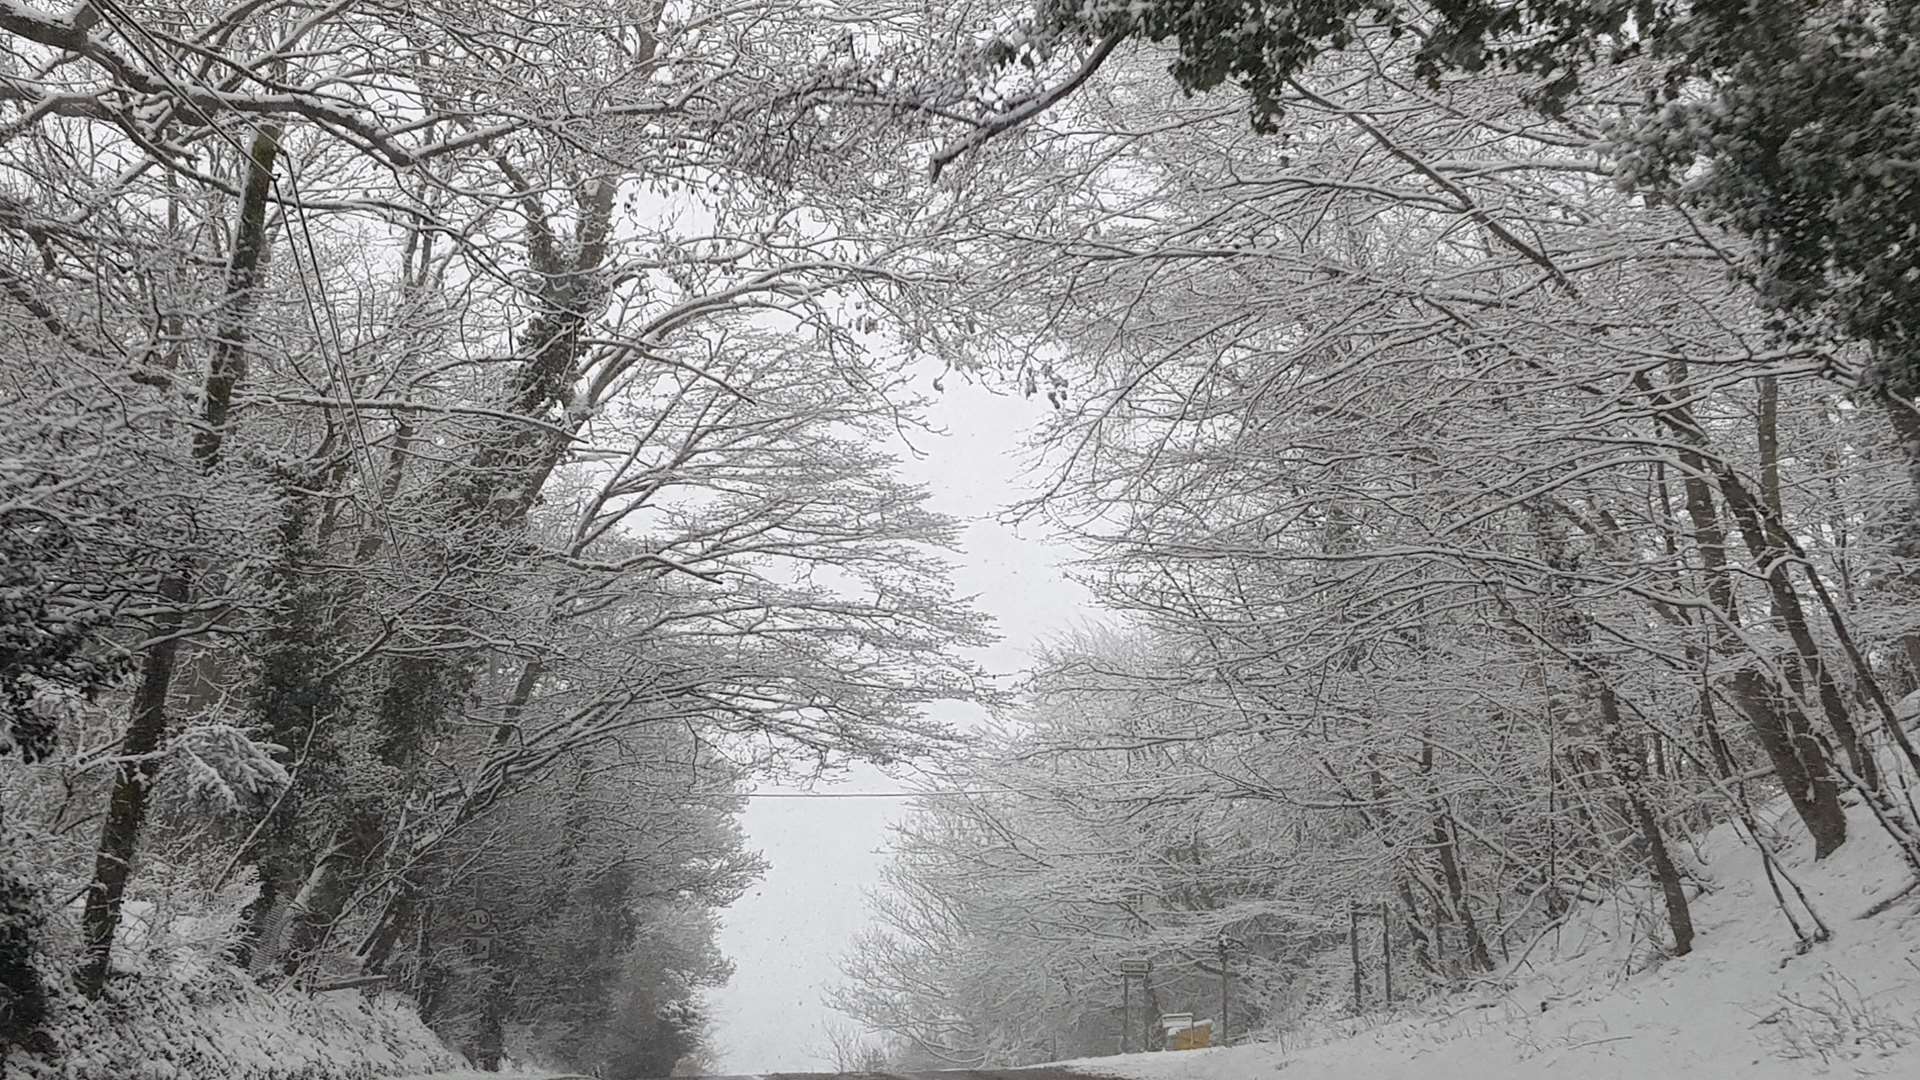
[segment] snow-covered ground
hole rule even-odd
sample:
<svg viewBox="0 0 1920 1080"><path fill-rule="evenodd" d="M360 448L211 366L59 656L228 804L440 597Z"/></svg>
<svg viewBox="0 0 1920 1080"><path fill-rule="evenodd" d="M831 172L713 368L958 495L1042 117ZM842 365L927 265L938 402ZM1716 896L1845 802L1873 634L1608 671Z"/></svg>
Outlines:
<svg viewBox="0 0 1920 1080"><path fill-rule="evenodd" d="M1920 1077L1920 894L1911 894L1876 919L1860 915L1910 879L1897 854L1868 813L1855 809L1850 842L1823 863L1814 863L1805 839L1787 846L1781 860L1833 932L1831 940L1802 953L1765 880L1758 853L1728 826L1711 831L1699 845L1710 890L1693 904L1699 937L1692 955L1647 965L1647 943L1632 917L1605 906L1540 945L1496 987L1369 1019L1300 1040L1197 1051L1105 1057L1069 1063L1080 1070L1140 1080L1606 1080L1653 1078L1786 1080L1819 1075Z"/></svg>
<svg viewBox="0 0 1920 1080"><path fill-rule="evenodd" d="M1757 851L1730 825L1713 830L1699 842L1700 873L1710 890L1693 901L1698 940L1691 956L1654 961L1639 915L1604 904L1537 944L1530 956L1486 988L1273 1043L1207 1050L1104 1057L1061 1063L1079 1072L1138 1080L1544 1080L1793 1080L1813 1076L1920 1076L1920 892L1912 893L1872 920L1859 916L1911 880L1892 845L1866 811L1855 808L1850 842L1825 862L1814 863L1783 802L1764 816L1763 828L1776 829L1785 869L1832 931L1832 939L1802 952L1767 883ZM429 1080L502 1080L500 1074L442 1074ZM1812 922L1795 902L1794 913L1809 929Z"/></svg>

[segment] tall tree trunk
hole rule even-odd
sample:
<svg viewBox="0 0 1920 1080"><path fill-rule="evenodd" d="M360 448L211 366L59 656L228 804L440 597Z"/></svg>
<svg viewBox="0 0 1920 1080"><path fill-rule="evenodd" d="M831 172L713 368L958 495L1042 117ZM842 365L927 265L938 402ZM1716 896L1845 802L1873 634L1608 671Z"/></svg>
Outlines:
<svg viewBox="0 0 1920 1080"><path fill-rule="evenodd" d="M358 887L364 868L373 861L385 832L375 813L363 811L353 815L309 871L298 893L291 902L283 937L281 969L286 976L296 975L317 956Z"/></svg>
<svg viewBox="0 0 1920 1080"><path fill-rule="evenodd" d="M113 944L152 781L159 767L155 755L166 727L166 703L177 663L185 617L178 610L186 601L185 579L175 575L163 583L160 596L175 609L156 626L158 640L143 651L141 678L131 703L131 719L120 746L121 761L117 769L97 849L95 864L82 918L84 945L81 964L75 975L76 987L87 997L98 997L104 988L111 969Z"/></svg>
<svg viewBox="0 0 1920 1080"><path fill-rule="evenodd" d="M167 573L159 592L169 608L141 659L141 681L130 705L130 717L99 843L83 916L85 947L75 978L78 988L89 997L99 997L110 975L114 939L157 764L154 756L166 731L168 699L178 665L191 587L183 568ZM281 128L268 124L259 129L252 143L234 250L229 264L219 333L212 350L202 410L203 427L194 434L193 457L201 472L211 472L220 457L233 392L245 375L250 320L267 250L266 216Z"/></svg>
<svg viewBox="0 0 1920 1080"><path fill-rule="evenodd" d="M24 1047L41 1052L51 1043L43 1027L48 1010L47 992L35 963L35 939L43 921L43 899L28 877L18 871L21 862L13 839L7 830L4 807L0 807L0 1065L4 1065L10 1047Z"/></svg>
<svg viewBox="0 0 1920 1080"><path fill-rule="evenodd" d="M489 975L490 982L494 983L484 995L475 1052L475 1064L482 1072L500 1072L504 1052L506 996L505 988L497 985L503 978L498 972Z"/></svg>
<svg viewBox="0 0 1920 1080"><path fill-rule="evenodd" d="M1742 669L1727 682L1728 693L1739 712L1745 716L1793 806L1815 842L1815 858L1823 858L1839 848L1846 838L1846 816L1839 799L1840 784L1826 765L1826 758L1801 710L1769 680L1751 669ZM1817 773L1807 762L1817 763Z"/></svg>
<svg viewBox="0 0 1920 1080"><path fill-rule="evenodd" d="M1920 564L1920 417L1910 399L1888 398L1886 404L1889 421L1901 448L1910 486L1910 494L1904 517L1897 525L1893 539L1895 552L1909 565ZM1901 645L1910 670L1912 685L1920 685L1920 625L1902 631ZM1920 581L1913 572L1898 575L1894 588L1911 598L1920 593Z"/></svg>
<svg viewBox="0 0 1920 1080"><path fill-rule="evenodd" d="M1709 747L1717 777L1722 780L1728 780L1734 776L1734 757L1718 725L1713 693L1708 689L1703 688L1698 697L1698 710L1699 716L1698 735Z"/></svg>
<svg viewBox="0 0 1920 1080"><path fill-rule="evenodd" d="M1825 749L1818 743L1791 687L1781 687L1776 693L1754 683L1752 674L1735 678L1732 688L1736 706L1766 754L1792 792L1800 793L1792 802L1822 856L1836 849L1846 838L1847 824ZM1699 447L1704 438L1684 407L1675 406L1643 376L1637 381L1657 404L1671 406L1678 415L1667 420L1689 448L1680 450L1686 504L1710 602L1727 628L1740 627L1741 617L1730 571L1727 539L1714 497L1715 489L1727 490L1719 481L1719 472ZM1714 634L1715 650L1725 652L1727 643L1735 640L1729 632ZM1736 478L1728 477L1739 497L1746 493ZM1676 380L1685 381L1684 365L1675 371ZM1785 573L1784 564L1770 566L1777 576ZM1776 595L1775 610L1782 610Z"/></svg>
<svg viewBox="0 0 1920 1080"><path fill-rule="evenodd" d="M1735 673L1727 688L1736 707L1788 791L1788 800L1814 840L1814 857L1827 857L1847 840L1847 815L1839 803L1839 786L1796 696L1785 686L1776 689L1767 677L1744 669ZM1686 504L1693 521L1693 545L1700 552L1709 598L1728 626L1740 626L1740 615L1726 561L1726 539L1707 478L1707 464L1701 455L1681 452L1688 471L1686 479ZM1734 640L1730 634L1715 634L1715 643ZM1703 715L1714 703L1703 695ZM1725 748L1716 748L1716 760Z"/></svg>
<svg viewBox="0 0 1920 1080"><path fill-rule="evenodd" d="M1437 962L1432 942L1433 937L1420 910L1408 876L1403 873L1396 877L1395 888L1407 917L1405 924L1412 942L1412 950L1416 964L1430 975L1440 975L1441 971Z"/></svg>
<svg viewBox="0 0 1920 1080"><path fill-rule="evenodd" d="M1466 966L1471 970L1480 971L1492 970L1492 961L1474 914L1450 812L1432 777L1434 762L1433 743L1427 732L1423 732L1421 738L1420 769L1427 786L1430 803L1430 847L1438 864L1444 893L1435 891L1436 910L1445 912L1444 921L1461 927Z"/></svg>
<svg viewBox="0 0 1920 1080"><path fill-rule="evenodd" d="M309 522L314 516L310 491L322 483L336 489L345 479L345 471L316 453L305 473L287 469L282 476L282 515L277 532L278 553L261 579L280 599L252 653L253 669L246 699L251 724L265 730L273 742L295 752L289 789L281 794L235 856L232 867L251 866L260 882L260 894L243 910L241 931L230 953L236 964L253 971L256 952L262 956L261 973L273 971L288 900L302 879L306 857L296 823L313 796L337 782L339 750L332 727L343 700L337 689L340 630L333 619L338 592L311 570L324 560L323 547L332 508L322 509L316 535L309 540Z"/></svg>
<svg viewBox="0 0 1920 1080"><path fill-rule="evenodd" d="M1547 621L1549 638L1572 664L1574 681L1598 716L1600 741L1632 827L1638 832L1649 867L1662 892L1677 956L1691 951L1694 935L1690 906L1644 784L1645 761L1625 727L1619 699L1608 677L1609 660L1595 648L1591 617L1579 607L1572 586L1580 559L1543 499L1529 507L1535 538L1550 572L1545 590L1550 603Z"/></svg>
<svg viewBox="0 0 1920 1080"><path fill-rule="evenodd" d="M419 907L419 890L409 882L404 880L395 887L399 891L383 909L375 927L357 951L360 957L359 967L363 975L383 974L395 947L408 931L413 928Z"/></svg>
<svg viewBox="0 0 1920 1080"><path fill-rule="evenodd" d="M1464 873L1458 854L1459 848L1450 816L1444 809L1439 809L1433 819L1432 841L1446 890L1445 901L1448 920L1460 927L1467 968L1476 971L1491 971L1494 965L1473 911Z"/></svg>
<svg viewBox="0 0 1920 1080"><path fill-rule="evenodd" d="M1694 935L1689 902L1658 821L1652 810L1644 785L1644 760L1633 753L1631 741L1626 738L1617 698L1612 688L1603 684L1598 687L1603 733L1614 771L1645 845L1649 863L1662 892L1674 941L1673 956L1683 956L1691 951Z"/></svg>
<svg viewBox="0 0 1920 1080"><path fill-rule="evenodd" d="M1842 693L1813 636L1799 595L1789 575L1793 552L1776 537L1780 526L1772 520L1733 474L1722 463L1714 469L1720 476L1720 487L1749 550L1753 563L1763 571L1776 616L1794 645L1794 667L1812 680L1824 717L1836 735L1855 775L1869 788L1880 788L1880 770L1870 747L1854 725Z"/></svg>
<svg viewBox="0 0 1920 1080"><path fill-rule="evenodd" d="M1765 375L1758 379L1756 417L1756 446L1759 458L1761 493L1765 503L1775 518L1784 520L1784 500L1782 478L1779 461L1778 412L1779 389L1777 376Z"/></svg>
<svg viewBox="0 0 1920 1080"><path fill-rule="evenodd" d="M599 269L606 257L617 183L596 178L583 191L578 247L569 261L561 263L539 214L529 242L543 281L540 310L524 334L525 358L505 391L501 412L535 421L571 398L586 325L607 294ZM459 586L480 580L489 554L498 552L524 523L539 492L565 456L570 440L550 425L519 424L492 434L465 463L449 467L441 477L450 495L441 516L449 541L435 566ZM411 777L428 739L447 715L463 707L472 681L474 651L458 649L449 631L443 652L404 655L393 659L376 714L375 753L404 776ZM329 871L349 875L294 910L290 932L304 940L315 939L315 926L330 925L365 884L364 875L377 864L371 857ZM374 835L373 853L391 842L377 806L365 806L343 828L334 845ZM463 599L455 592L436 621L457 626ZM586 418L569 414L562 423L571 432ZM365 554L379 550L376 542L361 545ZM313 957L310 952L290 959L295 965Z"/></svg>

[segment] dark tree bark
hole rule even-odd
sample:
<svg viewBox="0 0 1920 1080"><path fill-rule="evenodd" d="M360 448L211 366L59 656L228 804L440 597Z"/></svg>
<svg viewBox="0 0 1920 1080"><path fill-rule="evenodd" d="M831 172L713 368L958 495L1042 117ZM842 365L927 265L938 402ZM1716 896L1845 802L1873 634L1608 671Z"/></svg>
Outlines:
<svg viewBox="0 0 1920 1080"><path fill-rule="evenodd" d="M1794 645L1794 670L1811 678L1823 715L1835 733L1853 771L1869 789L1880 787L1879 769L1870 748L1852 722L1849 709L1812 633L1800 597L1790 578L1791 550L1775 535L1779 527L1725 465L1717 465L1721 488L1756 566L1763 569L1776 616Z"/></svg>
<svg viewBox="0 0 1920 1080"><path fill-rule="evenodd" d="M309 872L290 909L284 935L283 974L294 975L321 950L350 899L355 894L365 868L371 864L384 839L383 825L371 811L353 815Z"/></svg>
<svg viewBox="0 0 1920 1080"><path fill-rule="evenodd" d="M176 611L187 600L184 580L175 576L162 585L162 599L176 606L175 613L160 621L158 640L143 652L141 679L131 703L131 720L121 745L122 762L117 769L82 918L85 950L74 980L79 991L91 998L103 992L111 967L113 943L154 776L159 766L154 756L167 725L167 698L177 664L184 618Z"/></svg>
<svg viewBox="0 0 1920 1080"><path fill-rule="evenodd" d="M1839 800L1840 788L1804 714L1766 678L1753 670L1740 670L1728 681L1727 690L1734 705L1746 718L1795 809L1815 842L1815 858L1823 858L1838 849L1846 838L1847 826L1844 809Z"/></svg>
<svg viewBox="0 0 1920 1080"><path fill-rule="evenodd" d="M1644 765L1625 736L1617 698L1610 687L1601 685L1598 694L1604 737L1607 742L1613 769L1646 847L1649 864L1662 892L1674 941L1673 956L1684 956L1691 951L1695 933L1684 887L1644 788Z"/></svg>
<svg viewBox="0 0 1920 1080"><path fill-rule="evenodd" d="M1474 914L1450 811L1433 787L1431 778L1434 762L1432 741L1422 737L1421 774L1427 777L1432 810L1429 846L1434 853L1441 873L1444 896L1436 895L1436 904L1443 904L1447 922L1461 927L1466 966L1473 971L1491 971L1493 963Z"/></svg>
<svg viewBox="0 0 1920 1080"><path fill-rule="evenodd" d="M1471 905L1450 816L1442 810L1433 820L1432 843L1438 860L1446 890L1445 898L1448 920L1461 928L1466 965L1474 971L1491 971L1494 965Z"/></svg>
<svg viewBox="0 0 1920 1080"><path fill-rule="evenodd" d="M48 993L35 964L35 939L44 921L42 898L26 876L20 873L14 842L8 834L3 809L0 809L0 1063L4 1063L9 1047L25 1047L38 1052L49 1044L42 1026L48 1013Z"/></svg>
<svg viewBox="0 0 1920 1080"><path fill-rule="evenodd" d="M1731 686L1735 704L1790 792L1799 794L1791 802L1816 842L1816 853L1823 857L1845 842L1847 825L1825 750L1813 736L1811 725L1790 688L1770 689L1756 673L1747 672ZM1683 449L1679 455L1686 470L1683 485L1696 548L1700 553L1709 601L1727 626L1739 626L1740 614L1730 572L1727 539L1713 496L1717 488L1731 503L1737 499L1750 509L1752 502L1738 478L1718 467L1700 449ZM1643 392L1674 415L1661 414L1687 445L1697 447L1705 440L1686 409L1674 404L1643 375L1637 380ZM1799 610L1782 562L1773 561L1768 579L1778 613L1783 610L1781 592L1793 610ZM1736 520L1745 525L1753 516L1736 511ZM1759 561L1766 545L1751 553ZM1683 381L1687 373L1681 367L1675 376ZM1716 635L1716 641L1725 641L1728 635ZM1798 621L1804 636L1804 616Z"/></svg>
<svg viewBox="0 0 1920 1080"><path fill-rule="evenodd" d="M576 249L563 260L541 212L530 211L529 247L542 278L541 309L526 328L524 356L500 402L502 412L536 421L570 399L584 345L581 334L607 295L600 269L607 255L617 184L594 179L581 192L582 215ZM548 425L526 424L508 426L485 439L469 461L448 467L440 477L448 497L439 512L449 540L433 568L458 583L474 582L523 525L537 494L566 453L568 439ZM394 658L376 712L376 754L405 777L412 775L423 747L445 718L462 707L473 678L471 654L449 638L443 651ZM365 873L377 863L370 856L389 841L379 806L362 807L334 838L333 850L362 846L365 835L375 838L366 858L328 867L326 887L292 912L289 933L303 940L314 940L317 926L330 926L366 884ZM455 593L435 618L446 626L458 625L462 600ZM383 963L391 942L380 948L378 934L363 946L362 961ZM396 916L392 902L382 920ZM296 965L313 954L289 958ZM418 888L403 881L401 890Z"/></svg>
<svg viewBox="0 0 1920 1080"><path fill-rule="evenodd" d="M85 949L75 980L82 993L95 998L103 991L111 969L114 939L157 764L154 757L167 728L167 705L188 620L183 612L192 592L183 567L168 573L159 591L171 612L160 620L152 643L142 652L140 684L131 702L129 723L121 748L123 760L116 774L83 915ZM220 457L233 391L245 375L250 320L267 250L266 213L279 146L279 127L263 126L253 140L235 245L229 265L219 335L213 347L202 410L203 428L195 434L193 456L201 471L211 471Z"/></svg>
<svg viewBox="0 0 1920 1080"><path fill-rule="evenodd" d="M1543 502L1530 508L1535 537L1551 573L1546 590L1551 603L1548 620L1550 639L1572 665L1574 678L1588 706L1597 712L1599 740L1619 798L1625 803L1626 817L1636 831L1649 867L1664 896L1676 956L1690 952L1695 934L1688 899L1645 788L1645 765L1625 727L1619 698L1608 676L1609 660L1593 647L1593 618L1578 606L1572 585L1580 557Z"/></svg>

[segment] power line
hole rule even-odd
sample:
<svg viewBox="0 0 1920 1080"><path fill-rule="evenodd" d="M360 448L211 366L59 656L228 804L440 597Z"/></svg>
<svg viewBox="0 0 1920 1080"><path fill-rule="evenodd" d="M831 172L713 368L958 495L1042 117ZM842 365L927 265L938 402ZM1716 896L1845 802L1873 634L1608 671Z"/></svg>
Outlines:
<svg viewBox="0 0 1920 1080"><path fill-rule="evenodd" d="M326 294L324 273L313 237L299 185L297 161L279 132L270 133L262 127L255 129L255 136L271 143L286 172L290 191L283 195L277 171L269 171L268 179L279 204L291 214L282 220L282 230L293 255L295 274L319 351L330 376L338 379L348 404L347 417L350 423L349 455L356 437L370 477L377 468L353 391L351 373L347 367L337 314ZM164 43L114 0L98 0L94 8L162 82L177 95L179 104L200 118L211 135L230 144L251 167L253 152L233 135L223 129L175 78L160 58L175 59ZM401 543L389 520L381 519L392 545ZM314 277L310 288L302 258L301 242ZM153 47L151 56L132 35L136 33ZM183 78L199 86L200 80L189 74ZM253 70L234 65L257 79ZM330 328L332 351L328 350ZM324 310L326 325L320 319Z"/></svg>
<svg viewBox="0 0 1920 1080"><path fill-rule="evenodd" d="M826 792L746 792L735 797L750 799L904 799L978 796L985 795L1020 795L1035 797L1062 792L1028 788L1001 787L887 792L880 791ZM1104 781L1095 781L1072 784L1068 791L1084 789L1139 785L1149 781L1162 783L1172 781L1219 778L1209 773L1192 773L1179 775L1146 778L1136 777Z"/></svg>
<svg viewBox="0 0 1920 1080"><path fill-rule="evenodd" d="M970 790L880 792L872 791L846 792L754 792L744 793L736 797L753 800L768 799L818 800L833 799L887 799L1021 793L1010 789L970 789Z"/></svg>

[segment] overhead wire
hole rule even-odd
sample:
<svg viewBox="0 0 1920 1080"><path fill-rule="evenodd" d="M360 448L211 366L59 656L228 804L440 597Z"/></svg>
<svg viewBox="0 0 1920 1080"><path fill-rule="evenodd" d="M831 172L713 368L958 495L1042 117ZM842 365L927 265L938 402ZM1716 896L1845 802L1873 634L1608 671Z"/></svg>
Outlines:
<svg viewBox="0 0 1920 1080"><path fill-rule="evenodd" d="M904 790L895 792L880 791L822 792L743 792L736 797L748 799L906 799L979 796L984 795L1023 795L1033 797L1059 794L1058 789L1041 792L1031 789L1005 787L983 787L975 788ZM1091 781L1073 785L1074 789L1137 786L1143 781L1139 776L1102 781ZM1217 775L1206 773L1191 773L1179 775L1155 777L1153 781L1161 783L1188 780L1219 779Z"/></svg>
<svg viewBox="0 0 1920 1080"><path fill-rule="evenodd" d="M344 357L344 347L336 312L326 292L323 272L298 180L298 164L283 138L258 129L255 138L264 138L274 146L278 158L287 163L288 192L281 192L278 173L268 176L279 204L289 215L282 225L294 254L295 274L301 290L302 301L329 375L340 383L353 436L371 478L377 468ZM172 56L164 43L115 0L90 0L105 22L112 26L133 52L177 95L179 104L199 118L211 134L232 146L242 159L251 162L253 153L232 134L221 127L196 101L160 58L149 53L133 35L137 34L160 56ZM396 550L401 543L390 522L378 517ZM310 286L306 275L309 264L314 277ZM298 226L299 237L294 236L293 224ZM322 326L321 311L325 312L326 325Z"/></svg>

